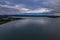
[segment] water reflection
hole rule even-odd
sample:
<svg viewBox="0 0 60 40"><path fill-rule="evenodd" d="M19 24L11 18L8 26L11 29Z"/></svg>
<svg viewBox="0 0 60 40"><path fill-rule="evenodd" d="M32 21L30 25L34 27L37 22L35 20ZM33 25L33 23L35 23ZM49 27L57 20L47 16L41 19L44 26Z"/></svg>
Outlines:
<svg viewBox="0 0 60 40"><path fill-rule="evenodd" d="M1 25L0 26L0 39L2 40L6 40L4 39L8 40L12 39L10 40L19 40L17 39L22 40L59 40L59 36L60 38L59 34L60 36L59 32L60 34L59 30L60 32L60 26L59 28L60 24L60 20L59 22L60 18L44 18L40 17L42 18L38 17L39 18L35 17L35 19L33 16L32 18L28 18L23 20L19 20L11 22Z"/></svg>

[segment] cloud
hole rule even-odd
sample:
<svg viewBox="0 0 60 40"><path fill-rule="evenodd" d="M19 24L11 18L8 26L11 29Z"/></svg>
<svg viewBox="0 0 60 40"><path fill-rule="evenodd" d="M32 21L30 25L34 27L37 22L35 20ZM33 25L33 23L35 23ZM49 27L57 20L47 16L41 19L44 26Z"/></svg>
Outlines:
<svg viewBox="0 0 60 40"><path fill-rule="evenodd" d="M60 0L55 0L56 2L55 6L56 4L55 9L52 10L53 12L60 13Z"/></svg>
<svg viewBox="0 0 60 40"><path fill-rule="evenodd" d="M7 5L2 5L0 4L1 7L3 7L15 9L20 10L20 9L24 9L25 8L21 5L15 5L11 6Z"/></svg>
<svg viewBox="0 0 60 40"><path fill-rule="evenodd" d="M15 7L14 6L2 5L0 3L0 14L15 14L19 13L19 10Z"/></svg>
<svg viewBox="0 0 60 40"><path fill-rule="evenodd" d="M14 10L18 10L18 12L17 13L43 13L43 12L49 12L52 11L51 8L53 9L54 8L55 8L58 2L57 1L59 0L25 0L25 1L24 0L8 0L6 1L6 0L2 0L0 1L1 3L0 3L0 6L2 10L2 12L6 12L7 13L7 11L6 10L9 10L9 12L11 12L11 10L15 13L15 11ZM4 7L2 8L2 7ZM4 9L3 9L4 8ZM1 11L1 10L0 11Z"/></svg>
<svg viewBox="0 0 60 40"><path fill-rule="evenodd" d="M9 8L1 7L0 8L0 14L15 14L19 13L19 10Z"/></svg>
<svg viewBox="0 0 60 40"><path fill-rule="evenodd" d="M4 12L7 13L10 12L10 13L15 13L16 11L17 13L44 13L44 12L50 12L52 10L47 8L37 8L33 10L32 9L27 8L21 5L17 5L17 4L13 5L13 6L9 6L9 5L2 5L0 4L0 7L4 7L4 8L7 8L2 10L2 12ZM7 11L9 11L7 12ZM7 10L7 11L6 11Z"/></svg>
<svg viewBox="0 0 60 40"><path fill-rule="evenodd" d="M0 4L4 5L8 5L13 4L9 1L0 1Z"/></svg>
<svg viewBox="0 0 60 40"><path fill-rule="evenodd" d="M51 10L47 8L37 8L39 9L30 10L32 9L28 10L27 10L24 12L22 13L40 13L51 12Z"/></svg>
<svg viewBox="0 0 60 40"><path fill-rule="evenodd" d="M39 2L41 0L30 0L34 2Z"/></svg>
<svg viewBox="0 0 60 40"><path fill-rule="evenodd" d="M13 4L8 1L3 1L7 4Z"/></svg>

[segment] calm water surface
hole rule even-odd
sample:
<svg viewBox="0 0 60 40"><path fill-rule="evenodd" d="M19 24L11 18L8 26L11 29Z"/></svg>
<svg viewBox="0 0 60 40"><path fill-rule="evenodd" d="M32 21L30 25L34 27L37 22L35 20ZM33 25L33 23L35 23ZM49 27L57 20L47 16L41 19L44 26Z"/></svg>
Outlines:
<svg viewBox="0 0 60 40"><path fill-rule="evenodd" d="M50 18L36 17L33 17L25 19L21 20L18 20L11 22L1 25L0 26L0 40L60 40L60 18Z"/></svg>

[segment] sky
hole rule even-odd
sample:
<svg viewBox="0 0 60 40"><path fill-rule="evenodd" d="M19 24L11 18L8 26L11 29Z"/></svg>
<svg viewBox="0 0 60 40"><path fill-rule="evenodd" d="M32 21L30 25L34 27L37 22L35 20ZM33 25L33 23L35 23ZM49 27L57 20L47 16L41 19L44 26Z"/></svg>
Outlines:
<svg viewBox="0 0 60 40"><path fill-rule="evenodd" d="M59 2L59 0L0 0L0 14L9 14L22 13L38 13L49 12L56 8L58 5L57 5Z"/></svg>

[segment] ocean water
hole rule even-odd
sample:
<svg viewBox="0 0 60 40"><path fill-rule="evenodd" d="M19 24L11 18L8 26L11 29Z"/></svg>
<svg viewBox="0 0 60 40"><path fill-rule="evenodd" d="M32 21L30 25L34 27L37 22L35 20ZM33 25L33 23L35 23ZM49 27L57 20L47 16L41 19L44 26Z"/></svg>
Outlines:
<svg viewBox="0 0 60 40"><path fill-rule="evenodd" d="M7 24L0 25L0 40L60 40L60 18L54 18L40 17L27 17L27 18L22 20L18 20L6 23Z"/></svg>

